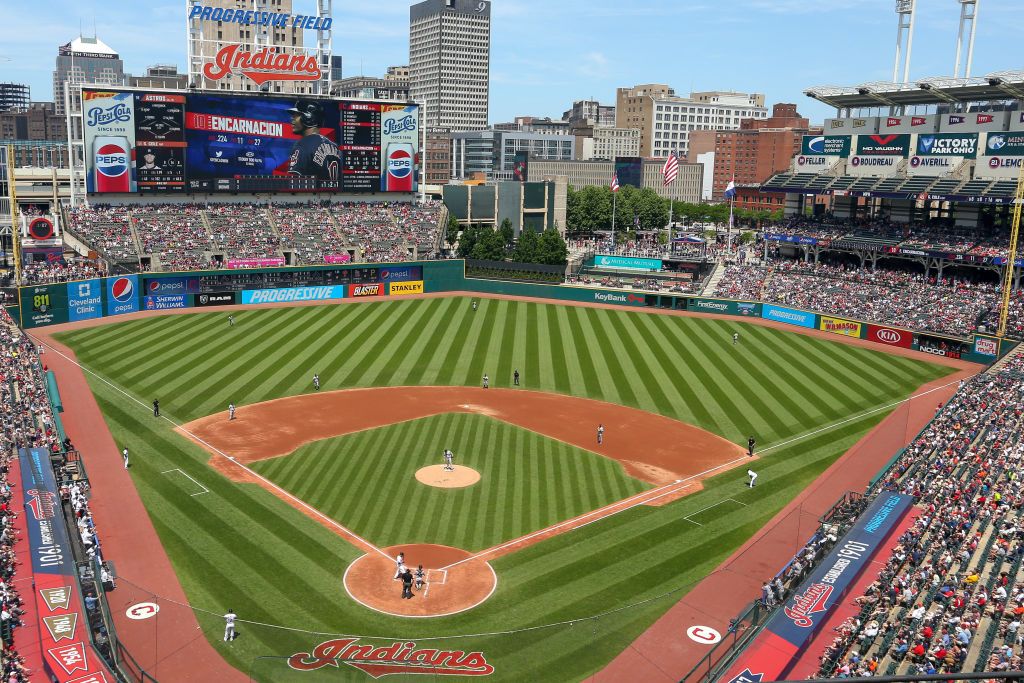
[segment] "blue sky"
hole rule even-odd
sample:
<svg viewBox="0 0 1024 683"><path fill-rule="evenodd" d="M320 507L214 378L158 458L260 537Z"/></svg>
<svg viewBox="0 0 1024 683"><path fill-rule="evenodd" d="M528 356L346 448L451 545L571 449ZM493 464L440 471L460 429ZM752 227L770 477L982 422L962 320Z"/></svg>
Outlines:
<svg viewBox="0 0 1024 683"><path fill-rule="evenodd" d="M893 0L500 0L493 0L491 121L507 121L516 115L559 116L574 100L593 97L614 105L615 87L654 82L667 83L682 95L694 90L730 89L765 93L769 102L796 102L801 112L819 122L832 111L802 95L805 87L827 84L851 85L868 81L891 79L896 25ZM153 63L185 64L184 0L0 0L0 23L4 28L0 49L0 80L29 83L34 99L49 100L56 48L83 30L91 35L94 20L98 36L121 54L127 71L138 74ZM404 0L335 0L335 53L344 56L345 75L382 74L388 65L408 62L408 1ZM959 6L955 0L919 0L911 77L952 74ZM1024 67L1010 55L1024 29L1022 0L981 0L973 74ZM295 0L297 11L313 7L313 0Z"/></svg>

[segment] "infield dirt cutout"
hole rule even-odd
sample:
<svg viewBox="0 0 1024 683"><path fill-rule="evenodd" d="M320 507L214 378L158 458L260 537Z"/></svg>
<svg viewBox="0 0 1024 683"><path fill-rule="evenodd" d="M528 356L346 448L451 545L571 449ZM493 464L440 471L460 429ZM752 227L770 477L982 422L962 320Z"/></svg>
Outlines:
<svg viewBox="0 0 1024 683"><path fill-rule="evenodd" d="M662 505L699 490L701 479L730 469L745 461L745 449L705 430L655 413L599 401L528 390L461 387L390 387L318 392L237 407L235 420L228 420L226 410L183 425L176 430L211 453L210 466L234 481L257 484L367 553L347 567L344 580L346 590L357 601L371 609L399 616L419 617L447 615L471 609L493 593L497 578L487 561L638 505ZM455 412L482 414L618 461L628 475L658 487L477 553L444 546L413 544L382 549L343 526L344 520L332 520L248 469L247 464L289 454L308 443L421 418ZM412 599L401 599L401 583L393 580L396 554L402 549L412 570L419 564L430 570L430 588ZM438 463L410 473L426 485L454 488L474 484L481 476L472 469L457 465L455 472L444 472ZM597 444L597 424L605 425L603 443ZM477 478L459 483L460 470Z"/></svg>
<svg viewBox="0 0 1024 683"><path fill-rule="evenodd" d="M481 475L477 470L464 466L455 465L453 470L446 470L443 465L429 465L416 471L415 478L421 483L432 487L450 489L468 487L480 481Z"/></svg>

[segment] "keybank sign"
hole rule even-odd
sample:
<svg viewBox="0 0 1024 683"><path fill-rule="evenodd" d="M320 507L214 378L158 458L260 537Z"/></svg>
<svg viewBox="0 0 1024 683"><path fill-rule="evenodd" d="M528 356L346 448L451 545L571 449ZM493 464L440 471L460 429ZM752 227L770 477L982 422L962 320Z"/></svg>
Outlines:
<svg viewBox="0 0 1024 683"><path fill-rule="evenodd" d="M598 255L594 257L594 265L601 268L657 271L662 269L662 263L661 259L649 258L628 257L609 255Z"/></svg>

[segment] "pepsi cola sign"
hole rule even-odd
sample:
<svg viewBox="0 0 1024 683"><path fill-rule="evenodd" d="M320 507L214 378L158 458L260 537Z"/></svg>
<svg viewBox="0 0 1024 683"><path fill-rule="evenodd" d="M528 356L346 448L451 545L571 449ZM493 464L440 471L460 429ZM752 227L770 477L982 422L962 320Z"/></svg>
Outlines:
<svg viewBox="0 0 1024 683"><path fill-rule="evenodd" d="M95 167L98 173L108 178L115 179L126 175L129 169L130 160L128 151L119 145L112 143L104 145L97 150L95 161Z"/></svg>
<svg viewBox="0 0 1024 683"><path fill-rule="evenodd" d="M111 316L137 312L139 308L138 290L138 275L128 275L106 279L106 315Z"/></svg>
<svg viewBox="0 0 1024 683"><path fill-rule="evenodd" d="M406 150L401 148L397 148L390 153L388 157L388 174L397 178L404 178L408 176L412 173L413 165L412 155Z"/></svg>

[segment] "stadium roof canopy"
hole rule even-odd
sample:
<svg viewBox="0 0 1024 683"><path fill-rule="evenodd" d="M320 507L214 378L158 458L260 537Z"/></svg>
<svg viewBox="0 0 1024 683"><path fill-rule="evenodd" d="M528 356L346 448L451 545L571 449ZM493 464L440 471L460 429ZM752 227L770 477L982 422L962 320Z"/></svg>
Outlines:
<svg viewBox="0 0 1024 683"><path fill-rule="evenodd" d="M965 78L930 77L907 83L897 83L885 81L870 82L855 86L819 86L805 90L806 95L839 110L865 109L885 106L901 108L909 106L919 106L1011 100L1024 100L1024 70L999 71L985 76Z"/></svg>

